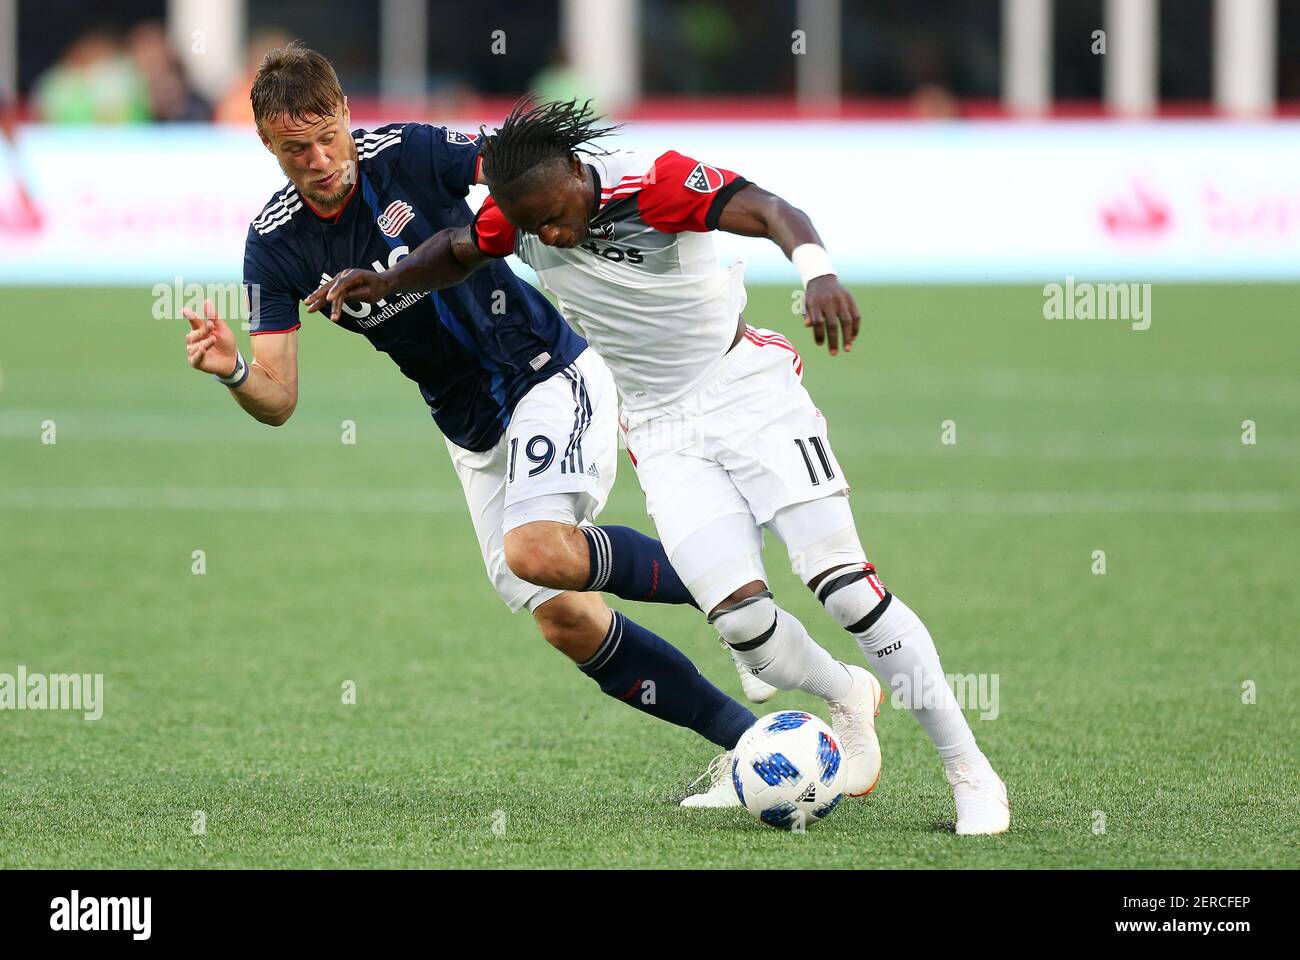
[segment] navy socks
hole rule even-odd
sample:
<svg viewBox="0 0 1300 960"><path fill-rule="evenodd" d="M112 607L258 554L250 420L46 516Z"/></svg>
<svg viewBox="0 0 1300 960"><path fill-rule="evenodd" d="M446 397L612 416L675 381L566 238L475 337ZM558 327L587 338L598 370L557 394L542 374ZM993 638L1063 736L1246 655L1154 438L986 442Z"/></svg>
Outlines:
<svg viewBox="0 0 1300 960"><path fill-rule="evenodd" d="M592 573L584 590L608 592L623 599L647 602L695 605L694 600L671 566L661 543L631 528L622 526L580 526L588 542Z"/></svg>
<svg viewBox="0 0 1300 960"><path fill-rule="evenodd" d="M637 709L677 725L689 728L722 748L730 750L756 719L752 712L729 697L704 678L688 658L665 640L614 611L609 631L597 653L578 668L597 682L603 692Z"/></svg>

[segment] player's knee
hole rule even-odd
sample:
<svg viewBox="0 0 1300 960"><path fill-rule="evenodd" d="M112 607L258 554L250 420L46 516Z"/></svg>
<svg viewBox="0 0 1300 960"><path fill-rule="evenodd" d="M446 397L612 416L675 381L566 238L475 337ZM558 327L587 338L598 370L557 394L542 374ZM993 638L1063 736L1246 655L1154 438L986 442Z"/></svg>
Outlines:
<svg viewBox="0 0 1300 960"><path fill-rule="evenodd" d="M770 595L766 584L759 579L748 583L729 594L710 611L708 618L712 621L715 617L719 616L728 608L764 594Z"/></svg>
<svg viewBox="0 0 1300 960"><path fill-rule="evenodd" d="M872 563L832 570L811 582L809 586L837 623L855 635L866 633L889 607L891 596L880 580Z"/></svg>
<svg viewBox="0 0 1300 960"><path fill-rule="evenodd" d="M575 661L581 663L591 658L599 648L609 628L612 614L599 595L571 593L562 594L544 603L534 611L534 618L543 636L549 644Z"/></svg>
<svg viewBox="0 0 1300 960"><path fill-rule="evenodd" d="M778 608L769 592L764 590L757 594L719 607L709 619L738 657L743 665L766 682L783 690L795 689L804 682L808 669L807 657L800 653L797 642L793 647L790 640L797 640L803 629L793 617Z"/></svg>
<svg viewBox="0 0 1300 960"><path fill-rule="evenodd" d="M559 523L546 521L535 521L508 531L504 537L504 551L507 564L514 575L530 583L560 589L573 589L575 584L585 580L588 569L575 570L574 549L570 536L581 536L574 527Z"/></svg>
<svg viewBox="0 0 1300 960"><path fill-rule="evenodd" d="M709 616L709 621L719 633L724 641L737 650L744 651L755 649L771 638L777 626L777 608L771 594L760 582L757 590L751 590L752 584L735 592L715 608Z"/></svg>

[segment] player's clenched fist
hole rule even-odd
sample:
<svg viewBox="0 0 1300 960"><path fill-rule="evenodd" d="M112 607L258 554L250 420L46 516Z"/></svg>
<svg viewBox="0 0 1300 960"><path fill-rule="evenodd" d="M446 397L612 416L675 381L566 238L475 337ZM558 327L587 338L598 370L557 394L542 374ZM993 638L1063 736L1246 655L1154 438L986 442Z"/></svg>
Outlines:
<svg viewBox="0 0 1300 960"><path fill-rule="evenodd" d="M372 303L391 295L391 285L383 275L369 270L350 268L342 271L334 278L325 282L305 300L308 312L322 311L327 303L332 304L330 315L331 321L339 321L344 301Z"/></svg>
<svg viewBox="0 0 1300 960"><path fill-rule="evenodd" d="M807 283L805 298L805 325L812 327L816 344L827 343L831 354L835 355L841 342L847 352L858 334L860 325L860 317L856 302L833 274L816 277Z"/></svg>
<svg viewBox="0 0 1300 960"><path fill-rule="evenodd" d="M183 314L190 324L191 330L186 336L187 359L191 367L223 377L230 377L237 367L238 349L233 331L218 315L214 304L210 299L203 302L204 317L185 307Z"/></svg>

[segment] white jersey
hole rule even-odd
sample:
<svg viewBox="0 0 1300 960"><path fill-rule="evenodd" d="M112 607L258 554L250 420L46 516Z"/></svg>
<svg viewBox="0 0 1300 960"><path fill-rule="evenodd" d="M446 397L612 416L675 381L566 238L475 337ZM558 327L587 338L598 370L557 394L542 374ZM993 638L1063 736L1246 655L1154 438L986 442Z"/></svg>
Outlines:
<svg viewBox="0 0 1300 960"><path fill-rule="evenodd" d="M563 315L607 362L627 410L647 409L669 403L696 383L726 354L734 339L746 299L743 283L743 261L726 268L719 262L710 233L730 196L749 182L737 175L670 151L654 157L624 150L605 155L583 155L599 191L586 242L572 249L545 246L536 235L515 230L489 197L474 220L474 235L481 251L498 257L514 252L536 271L543 286L557 297Z"/></svg>

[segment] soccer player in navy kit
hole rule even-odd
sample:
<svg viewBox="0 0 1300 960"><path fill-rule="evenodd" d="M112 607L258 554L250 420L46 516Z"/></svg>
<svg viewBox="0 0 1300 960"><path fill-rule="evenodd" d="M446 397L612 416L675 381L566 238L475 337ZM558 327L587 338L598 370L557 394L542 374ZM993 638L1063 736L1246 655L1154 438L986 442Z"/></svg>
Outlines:
<svg viewBox="0 0 1300 960"><path fill-rule="evenodd" d="M672 645L604 604L598 589L629 599L692 603L658 542L629 528L592 526L614 481L616 458L616 395L605 364L531 285L519 281L502 262L440 292L345 306L341 326L364 336L417 384L443 434L466 495L490 580L512 612L528 608L548 641L576 662L609 695L730 749L754 720L753 713L718 690ZM290 181L250 224L243 274L250 293L254 360L246 363L231 331L208 302L201 317L189 310L188 363L221 381L244 410L264 424L283 425L296 408L298 305L324 281L356 262L385 269L438 231L472 221L464 197L480 175L478 137L421 124L398 124L350 133L348 107L331 64L319 53L294 44L267 54L250 94L261 139ZM572 585L572 590L538 587L517 575L519 569Z"/></svg>

